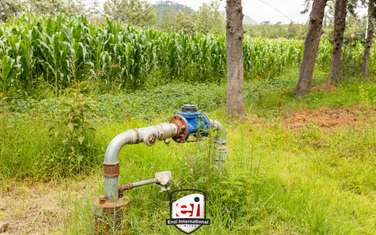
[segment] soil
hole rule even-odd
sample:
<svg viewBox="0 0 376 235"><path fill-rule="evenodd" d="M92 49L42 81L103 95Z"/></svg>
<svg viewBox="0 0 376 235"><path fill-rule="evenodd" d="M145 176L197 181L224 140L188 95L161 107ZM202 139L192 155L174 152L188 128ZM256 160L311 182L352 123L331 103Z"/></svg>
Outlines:
<svg viewBox="0 0 376 235"><path fill-rule="evenodd" d="M17 182L9 183L6 187L2 187L0 191L0 222L4 222L9 223L9 226L4 234L63 234L64 228L64 224L76 200L91 191L93 185L98 185L95 179L88 179L79 181L54 182L42 183L29 183Z"/></svg>
<svg viewBox="0 0 376 235"><path fill-rule="evenodd" d="M325 84L314 86L312 87L312 91L327 92L334 92L336 90L336 86L333 86L335 85L325 83Z"/></svg>
<svg viewBox="0 0 376 235"><path fill-rule="evenodd" d="M376 118L376 108L372 108L367 110L363 108L356 107L348 108L331 108L323 107L318 109L312 110L305 110L295 113L289 117L284 120L284 126L289 129L296 130L312 125L316 126L320 128L329 130L334 129L341 127L354 125L360 122L368 121L372 117Z"/></svg>

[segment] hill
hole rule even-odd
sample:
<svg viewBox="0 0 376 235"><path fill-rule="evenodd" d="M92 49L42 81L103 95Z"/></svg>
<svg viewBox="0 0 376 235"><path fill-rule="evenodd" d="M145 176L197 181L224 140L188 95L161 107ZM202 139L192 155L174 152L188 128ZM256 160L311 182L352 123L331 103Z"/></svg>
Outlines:
<svg viewBox="0 0 376 235"><path fill-rule="evenodd" d="M258 22L254 20L254 19L247 15L244 15L244 17L243 21L244 25L253 25L258 24Z"/></svg>
<svg viewBox="0 0 376 235"><path fill-rule="evenodd" d="M189 14L191 14L195 11L193 9L185 5L181 4L171 1L161 1L153 5L156 11L158 19L161 19L169 13L177 13L181 11L183 11ZM250 16L246 15L244 17L244 24L247 25L254 25L259 23L250 17Z"/></svg>

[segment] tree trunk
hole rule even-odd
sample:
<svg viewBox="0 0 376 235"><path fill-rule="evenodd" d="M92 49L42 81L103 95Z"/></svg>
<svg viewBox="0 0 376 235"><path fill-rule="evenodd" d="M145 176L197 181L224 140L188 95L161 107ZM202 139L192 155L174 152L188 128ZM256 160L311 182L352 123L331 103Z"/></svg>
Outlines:
<svg viewBox="0 0 376 235"><path fill-rule="evenodd" d="M300 71L298 83L295 91L296 96L300 96L306 94L310 91L313 72L314 67L321 36L322 34L322 27L325 8L327 0L314 0L310 16L308 31L305 41L304 45L304 49L302 62L300 67Z"/></svg>
<svg viewBox="0 0 376 235"><path fill-rule="evenodd" d="M243 29L243 16L242 9L241 0L227 0L226 5L226 13L227 21L226 19L227 57L227 78L228 82L227 89L227 110L228 114L235 116L240 116L244 114L243 93L243 82L244 78L243 63L243 54L242 41L244 32Z"/></svg>
<svg viewBox="0 0 376 235"><path fill-rule="evenodd" d="M342 56L342 51L343 39L346 23L347 4L347 0L336 0L335 7L334 31L333 42L332 64L331 67L331 74L329 78L328 83L334 82L338 82L339 81L341 76Z"/></svg>
<svg viewBox="0 0 376 235"><path fill-rule="evenodd" d="M364 51L362 61L362 77L364 78L369 75L368 74L369 61L370 51L372 46L374 29L375 23L375 0L369 0L368 7L368 13L367 32L366 39L364 47Z"/></svg>

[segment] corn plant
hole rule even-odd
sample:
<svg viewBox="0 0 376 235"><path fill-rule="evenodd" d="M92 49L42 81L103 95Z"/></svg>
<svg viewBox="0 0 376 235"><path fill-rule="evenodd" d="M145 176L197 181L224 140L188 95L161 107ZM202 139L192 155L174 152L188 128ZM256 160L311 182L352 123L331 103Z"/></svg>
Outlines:
<svg viewBox="0 0 376 235"><path fill-rule="evenodd" d="M67 17L62 15L50 17L37 17L26 15L16 20L0 26L0 86L1 92L6 92L12 89L30 90L37 86L38 81L42 79L53 88L56 94L76 81L91 80L99 80L108 83L116 83L123 87L140 88L150 79L156 77L162 82L177 80L197 82L220 82L225 79L226 65L226 44L224 35L188 34L172 32L168 33L150 29L138 29L118 24L109 20L100 25L91 24L85 17ZM245 38L243 45L244 49L244 62L246 79L271 79L284 72L287 68L299 66L303 49L303 42L299 40L277 39L255 39ZM345 67L358 67L362 52L362 45L358 43L344 47L344 57ZM331 43L324 39L320 47L317 64L326 69L331 61ZM376 66L376 57L370 57L371 69Z"/></svg>

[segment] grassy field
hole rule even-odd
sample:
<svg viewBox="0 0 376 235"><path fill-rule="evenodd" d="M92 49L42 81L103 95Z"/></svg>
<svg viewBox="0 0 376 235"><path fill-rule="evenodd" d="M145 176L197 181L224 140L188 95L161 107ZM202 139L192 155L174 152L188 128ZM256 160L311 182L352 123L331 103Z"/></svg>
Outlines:
<svg viewBox="0 0 376 235"><path fill-rule="evenodd" d="M208 168L211 144L207 142L180 145L175 143L167 145L159 143L152 147L142 145L128 146L121 152L121 183L148 178L158 171L172 170L174 178L174 188L200 188L208 193L208 216L212 221L212 225L199 229L198 234L376 234L376 228L376 108L376 87L373 80L360 82L358 78L350 78L337 88L322 86L327 74L319 71L315 76L314 92L304 98L296 99L292 94L297 75L294 69L274 80L253 81L246 84L245 92L247 107L247 116L241 120L229 120L224 114L225 89L223 85L211 84L171 84L125 94L119 90L109 94L97 94L82 88L73 89L63 96L43 99L22 99L2 97L0 119L0 177L0 220L10 220L9 233L74 234L93 234L93 201L102 193L101 164L106 146L113 136L126 129L145 126L167 120L183 103L195 103L212 118L220 119L226 126L229 152L223 176ZM153 185L130 191L131 205L126 216L129 234L179 234L178 230L164 225L169 215L167 195Z"/></svg>

